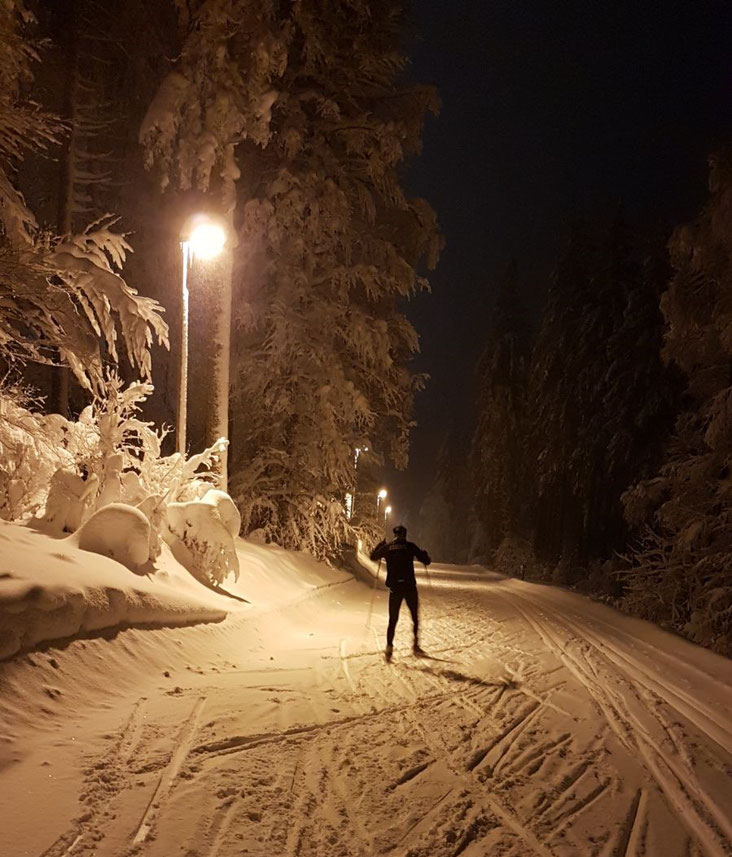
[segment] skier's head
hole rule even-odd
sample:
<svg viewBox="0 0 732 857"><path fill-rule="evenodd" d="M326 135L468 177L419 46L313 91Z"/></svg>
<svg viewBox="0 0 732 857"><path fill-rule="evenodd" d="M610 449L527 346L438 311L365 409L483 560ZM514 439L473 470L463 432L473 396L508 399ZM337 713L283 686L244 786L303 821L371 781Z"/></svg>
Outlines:
<svg viewBox="0 0 732 857"><path fill-rule="evenodd" d="M398 538L405 538L407 534L407 528L400 524L393 528L394 535Z"/></svg>

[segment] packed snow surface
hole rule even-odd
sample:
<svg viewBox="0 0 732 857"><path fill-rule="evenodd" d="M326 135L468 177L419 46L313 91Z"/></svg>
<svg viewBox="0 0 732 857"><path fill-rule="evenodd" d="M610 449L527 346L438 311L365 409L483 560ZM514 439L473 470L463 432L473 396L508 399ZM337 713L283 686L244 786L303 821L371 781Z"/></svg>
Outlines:
<svg viewBox="0 0 732 857"><path fill-rule="evenodd" d="M234 593L250 599L221 622L184 628L122 631L113 639L72 640L64 649L23 654L4 664L0 688L0 825L4 853L16 857L174 857L310 857L394 855L398 857L482 857L486 855L556 857L719 857L732 853L732 666L728 660L571 593L500 577L482 569L437 566L420 583L425 657L412 655L408 613L403 610L392 664L382 658L387 599L383 588L277 549L240 543L241 576Z"/></svg>
<svg viewBox="0 0 732 857"><path fill-rule="evenodd" d="M171 625L224 619L230 606L229 601L202 586L174 561L167 546L156 568L137 574L124 565L139 565L137 561L148 554L149 525L144 515L132 507L119 504L100 509L78 532L62 538L54 538L26 527L0 521L0 660L49 641L58 641L130 625ZM93 551L108 550L110 546L118 548L116 560ZM120 526L120 518L130 526Z"/></svg>

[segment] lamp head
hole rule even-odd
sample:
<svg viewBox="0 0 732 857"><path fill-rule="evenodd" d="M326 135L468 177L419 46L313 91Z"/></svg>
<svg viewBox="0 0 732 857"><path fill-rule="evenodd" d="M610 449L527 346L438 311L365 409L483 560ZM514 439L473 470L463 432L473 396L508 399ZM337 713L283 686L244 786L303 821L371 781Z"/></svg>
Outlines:
<svg viewBox="0 0 732 857"><path fill-rule="evenodd" d="M184 240L194 258L206 260L216 258L221 252L226 242L227 234L223 224L205 215L197 215L190 220L186 236Z"/></svg>

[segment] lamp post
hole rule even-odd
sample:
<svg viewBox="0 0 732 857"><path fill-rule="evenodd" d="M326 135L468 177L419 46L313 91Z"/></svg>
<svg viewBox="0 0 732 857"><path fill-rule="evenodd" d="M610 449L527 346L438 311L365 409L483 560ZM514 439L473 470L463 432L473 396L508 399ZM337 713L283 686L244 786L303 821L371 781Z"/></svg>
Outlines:
<svg viewBox="0 0 732 857"><path fill-rule="evenodd" d="M382 488L377 495L376 507L377 519L380 511L380 505L382 500L386 498L388 493L386 488Z"/></svg>
<svg viewBox="0 0 732 857"><path fill-rule="evenodd" d="M354 450L354 489L353 493L346 493L345 498L347 519L351 520L355 512L355 501L357 482L357 471L359 458L362 452L368 452L370 448L366 447L356 447Z"/></svg>
<svg viewBox="0 0 732 857"><path fill-rule="evenodd" d="M177 450L184 456L186 452L188 389L189 312L189 277L192 267L198 262L210 262L222 254L227 238L227 232L222 224L204 215L197 215L190 219L181 244L182 264L181 353L177 421ZM226 437L228 433L228 381L230 322L231 311L230 282L221 283L225 292L222 298L218 340L221 351L219 373L223 372L225 378L216 378L216 391L214 423L214 433L221 437ZM227 462L225 449L221 455L221 487L226 491Z"/></svg>
<svg viewBox="0 0 732 857"><path fill-rule="evenodd" d="M384 513L384 518L385 526L387 525L388 519L392 511L392 506L388 504L385 508Z"/></svg>

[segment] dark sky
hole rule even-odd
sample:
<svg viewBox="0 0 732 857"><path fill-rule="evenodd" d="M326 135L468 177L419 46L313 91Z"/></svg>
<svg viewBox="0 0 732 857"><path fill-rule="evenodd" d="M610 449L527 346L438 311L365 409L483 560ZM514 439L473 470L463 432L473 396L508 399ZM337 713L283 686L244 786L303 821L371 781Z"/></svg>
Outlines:
<svg viewBox="0 0 732 857"><path fill-rule="evenodd" d="M385 473L397 516L411 522L434 475L437 451L448 430L470 429L475 366L491 311L495 283L511 257L516 257L524 298L537 316L567 223L579 214L600 223L622 201L630 221L641 227L689 220L706 197L706 155L732 128L732 4L727 0L454 0L413 0L417 39L410 49L414 79L437 85L442 101L441 115L426 125L423 155L412 165L408 182L411 191L428 199L438 214L447 245L432 279L433 294L414 299L407 312L421 336L422 352L414 367L431 375L430 387L418 398L409 470L401 474Z"/></svg>

